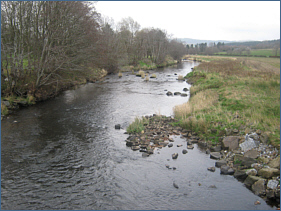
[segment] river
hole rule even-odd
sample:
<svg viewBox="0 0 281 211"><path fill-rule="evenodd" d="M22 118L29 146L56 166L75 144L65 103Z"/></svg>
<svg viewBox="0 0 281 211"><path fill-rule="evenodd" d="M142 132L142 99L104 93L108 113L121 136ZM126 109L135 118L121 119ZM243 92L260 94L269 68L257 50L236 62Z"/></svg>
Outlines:
<svg viewBox="0 0 281 211"><path fill-rule="evenodd" d="M186 147L186 141L178 136L174 136L175 142L173 148L166 147L155 151L153 155L143 158L141 152L133 151L124 144L128 135L124 133L129 124L138 116L160 114L169 116L173 114L173 107L188 101L189 97L167 96L166 91L182 92L183 88L191 88L188 83L176 80L179 75L186 75L198 62L185 62L176 66L149 71L157 75L157 79L151 79L147 82L129 73L123 73L123 77L119 78L115 75L109 75L101 82L86 84L74 90L65 91L54 99L21 109L1 121L1 208L10 210L15 209L55 210L60 209L72 210L76 209L91 210L113 210L117 209L126 210L152 210L157 209L196 210L225 209L262 210L275 209L250 191L234 178L228 175L221 175L218 168L213 172L207 171L208 167L214 166L215 160L210 159L208 155L196 145L194 149L184 155L180 152ZM172 160L171 156L174 152L179 152L178 160ZM121 130L115 130L115 124L121 124ZM176 168L175 170L165 168L166 164ZM253 205L258 199L261 205ZM184 147L174 147L181 143ZM174 187L173 183L179 185L178 189Z"/></svg>

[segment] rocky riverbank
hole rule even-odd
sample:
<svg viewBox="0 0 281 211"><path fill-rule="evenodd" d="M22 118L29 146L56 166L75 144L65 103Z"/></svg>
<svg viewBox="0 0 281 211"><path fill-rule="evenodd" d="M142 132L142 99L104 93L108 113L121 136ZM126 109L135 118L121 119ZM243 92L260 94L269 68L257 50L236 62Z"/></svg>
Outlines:
<svg viewBox="0 0 281 211"><path fill-rule="evenodd" d="M232 175L237 179L245 184L246 187L253 191L253 193L275 204L280 208L280 155L278 149L270 145L267 145L268 139L267 135L258 130L241 131L229 130L227 134L219 138L220 142L216 143L211 141L207 141L200 137L200 135L190 130L183 129L177 126L174 126L177 120L173 118L160 115L155 115L151 116L144 116L147 120L144 129L140 133L130 134L126 141L126 146L131 148L133 150L142 152L142 156L146 157L154 153L156 148L169 147L173 147L173 142L172 135L177 135L186 139L186 146L182 151L183 154L187 153L187 150L192 150L195 144L204 149L211 159L217 160L215 166L211 166L205 170L214 171L219 168L221 174L228 175ZM171 159L177 159L178 155L177 153L171 155ZM247 136L241 136L239 132L244 132Z"/></svg>

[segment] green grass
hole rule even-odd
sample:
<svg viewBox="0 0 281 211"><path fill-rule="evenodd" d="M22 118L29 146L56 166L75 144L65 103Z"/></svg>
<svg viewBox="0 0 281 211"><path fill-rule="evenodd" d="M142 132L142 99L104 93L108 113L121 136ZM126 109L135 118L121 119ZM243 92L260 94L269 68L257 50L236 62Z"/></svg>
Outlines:
<svg viewBox="0 0 281 211"><path fill-rule="evenodd" d="M193 130L205 137L216 141L215 137L224 132L225 128L232 129L238 129L242 126L245 128L259 129L266 133L270 134L270 141L272 145L277 146L280 144L280 71L268 63L268 61L274 61L269 58L262 58L265 60L255 60L253 57L253 60L235 59L237 60L214 60L210 62L202 63L192 72L185 76L194 81L193 85L190 90L191 96L189 102L175 107L174 112L176 118L180 120L180 125L185 128ZM241 134L245 132L240 130Z"/></svg>
<svg viewBox="0 0 281 211"><path fill-rule="evenodd" d="M127 131L129 134L133 134L142 132L145 128L145 125L149 124L149 120L144 117L140 118L136 117L134 121L135 122L133 122L128 126Z"/></svg>

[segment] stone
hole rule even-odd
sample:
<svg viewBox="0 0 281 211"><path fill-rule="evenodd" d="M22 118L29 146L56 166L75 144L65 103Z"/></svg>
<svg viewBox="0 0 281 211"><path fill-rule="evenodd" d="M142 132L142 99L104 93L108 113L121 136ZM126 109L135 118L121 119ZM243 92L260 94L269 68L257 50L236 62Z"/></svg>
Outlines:
<svg viewBox="0 0 281 211"><path fill-rule="evenodd" d="M172 96L173 94L173 93L169 91L165 94L168 96Z"/></svg>
<svg viewBox="0 0 281 211"><path fill-rule="evenodd" d="M262 178L257 176L253 176L249 175L245 180L244 182L245 186L248 186L246 187L251 188L252 185L259 180L265 180L263 179Z"/></svg>
<svg viewBox="0 0 281 211"><path fill-rule="evenodd" d="M185 149L183 149L182 152L183 154L187 154L189 152Z"/></svg>
<svg viewBox="0 0 281 211"><path fill-rule="evenodd" d="M256 160L252 158L245 157L241 155L236 155L235 154L234 159L235 162L239 162L241 166L244 166L248 168L251 168L251 165L254 163L256 163Z"/></svg>
<svg viewBox="0 0 281 211"><path fill-rule="evenodd" d="M279 169L273 168L263 168L258 171L258 175L264 178L269 179L275 176L279 176L280 174L280 173Z"/></svg>
<svg viewBox="0 0 281 211"><path fill-rule="evenodd" d="M220 152L211 152L210 154L210 158L213 159L219 160L221 157L221 156Z"/></svg>
<svg viewBox="0 0 281 211"><path fill-rule="evenodd" d="M142 153L142 157L148 157L150 155L148 153L144 152Z"/></svg>
<svg viewBox="0 0 281 211"><path fill-rule="evenodd" d="M230 151L233 150L238 149L239 145L239 137L237 136L228 136L224 138L222 142L222 149L225 149Z"/></svg>
<svg viewBox="0 0 281 211"><path fill-rule="evenodd" d="M133 144L134 143L130 141L126 141L126 145L127 147L131 147Z"/></svg>
<svg viewBox="0 0 281 211"><path fill-rule="evenodd" d="M0 103L2 103L7 107L9 107L7 108L11 107L11 103L10 105L9 101L3 101Z"/></svg>
<svg viewBox="0 0 281 211"><path fill-rule="evenodd" d="M249 135L249 137L256 141L260 140L259 139L259 138L258 134L254 133L253 133Z"/></svg>
<svg viewBox="0 0 281 211"><path fill-rule="evenodd" d="M180 187L174 182L173 181L173 186L178 189Z"/></svg>
<svg viewBox="0 0 281 211"><path fill-rule="evenodd" d="M186 93L182 93L181 96L182 97L187 97L188 95Z"/></svg>
<svg viewBox="0 0 281 211"><path fill-rule="evenodd" d="M215 172L216 168L215 170L215 167L209 167L206 169L212 172Z"/></svg>
<svg viewBox="0 0 281 211"><path fill-rule="evenodd" d="M270 161L269 160L268 166L272 168L279 168L280 170L280 155L274 159Z"/></svg>
<svg viewBox="0 0 281 211"><path fill-rule="evenodd" d="M274 199L275 198L275 194L274 190L271 190L267 189L266 192L266 197L270 199Z"/></svg>
<svg viewBox="0 0 281 211"><path fill-rule="evenodd" d="M253 139L248 136L248 133L245 137L245 141L242 143L238 145L241 147L242 151L246 152L256 147L257 147L256 143Z"/></svg>
<svg viewBox="0 0 281 211"><path fill-rule="evenodd" d="M260 153L256 150L252 150L254 149L250 150L244 153L244 156L247 157L255 159L258 158L258 157Z"/></svg>
<svg viewBox="0 0 281 211"><path fill-rule="evenodd" d="M267 187L267 189L277 189L278 184L279 186L279 181L275 180L268 180Z"/></svg>
<svg viewBox="0 0 281 211"><path fill-rule="evenodd" d="M233 176L238 180L240 181L244 181L247 177L248 176L245 171L241 170L236 170Z"/></svg>
<svg viewBox="0 0 281 211"><path fill-rule="evenodd" d="M178 96L176 95L181 95L181 93L179 92L174 92L174 95Z"/></svg>
<svg viewBox="0 0 281 211"><path fill-rule="evenodd" d="M183 88L183 91L187 92L188 90L188 88Z"/></svg>
<svg viewBox="0 0 281 211"><path fill-rule="evenodd" d="M227 175L233 175L234 174L234 170L230 167L226 165L222 166L221 166L220 170L220 174Z"/></svg>
<svg viewBox="0 0 281 211"><path fill-rule="evenodd" d="M207 142L203 141L198 141L198 145L201 147L207 147Z"/></svg>
<svg viewBox="0 0 281 211"><path fill-rule="evenodd" d="M210 150L208 148L206 151L206 154L210 154Z"/></svg>
<svg viewBox="0 0 281 211"><path fill-rule="evenodd" d="M192 145L192 141L190 140L188 140L187 143L187 145Z"/></svg>
<svg viewBox="0 0 281 211"><path fill-rule="evenodd" d="M173 143L172 143L168 144L169 149L171 147L173 147Z"/></svg>
<svg viewBox="0 0 281 211"><path fill-rule="evenodd" d="M193 145L189 145L188 144L187 149L193 149L195 147Z"/></svg>
<svg viewBox="0 0 281 211"><path fill-rule="evenodd" d="M177 144L177 147L182 147L184 145L181 144Z"/></svg>
<svg viewBox="0 0 281 211"><path fill-rule="evenodd" d="M265 180L261 179L257 181L252 185L251 189L252 187L252 190L255 194L256 195L260 196L265 195Z"/></svg>
<svg viewBox="0 0 281 211"><path fill-rule="evenodd" d="M116 124L115 127L115 129L120 129L121 127L121 125L120 124Z"/></svg>
<svg viewBox="0 0 281 211"><path fill-rule="evenodd" d="M221 145L216 145L218 146L212 146L210 149L211 152L220 152L222 148Z"/></svg>
<svg viewBox="0 0 281 211"><path fill-rule="evenodd" d="M227 165L227 161L225 160L220 160L215 162L215 166L219 168L224 165Z"/></svg>
<svg viewBox="0 0 281 211"><path fill-rule="evenodd" d="M138 146L132 146L131 149L135 151L140 149L140 147Z"/></svg>
<svg viewBox="0 0 281 211"><path fill-rule="evenodd" d="M178 157L178 153L174 153L173 155L172 153L172 159L177 159Z"/></svg>
<svg viewBox="0 0 281 211"><path fill-rule="evenodd" d="M263 144L267 144L269 140L269 138L267 134L265 133L264 133L260 135L260 140Z"/></svg>
<svg viewBox="0 0 281 211"><path fill-rule="evenodd" d="M257 174L257 170L255 169L250 169L246 170L246 172L247 175L256 176Z"/></svg>

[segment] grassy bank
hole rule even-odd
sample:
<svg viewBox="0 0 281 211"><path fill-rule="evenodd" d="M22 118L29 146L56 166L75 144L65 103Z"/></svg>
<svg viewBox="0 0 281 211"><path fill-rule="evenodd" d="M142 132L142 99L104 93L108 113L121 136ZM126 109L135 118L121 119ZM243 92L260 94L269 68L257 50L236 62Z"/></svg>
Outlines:
<svg viewBox="0 0 281 211"><path fill-rule="evenodd" d="M38 101L43 101L55 96L62 91L78 85L96 81L101 79L108 73L104 70L98 69L87 69L86 67L84 71L61 71L54 75L50 78L48 83L36 89L35 87L36 79L35 75L32 73L23 77L19 81L13 89L12 91L9 85L9 82L5 80L5 71L1 78L1 115L6 115L10 112L8 111L18 107L18 105L23 105L25 106L34 104ZM7 101L8 103L3 104L3 101ZM6 105L9 104L9 106Z"/></svg>
<svg viewBox="0 0 281 211"><path fill-rule="evenodd" d="M172 58L173 57L167 56L166 56L165 60L160 64L156 64L151 61L151 59L147 58L145 58L138 62L138 64L134 66L130 65L132 66L127 65L120 68L120 72L127 72L143 70L152 70L158 68L164 67L172 65L177 64L177 61Z"/></svg>
<svg viewBox="0 0 281 211"><path fill-rule="evenodd" d="M180 120L179 125L187 129L191 129L197 132L207 139L218 141L218 137L225 135L230 130L236 130L241 135L253 130L259 130L268 135L270 143L275 146L280 145L280 60L272 58L226 58L205 56L197 58L209 62L203 62L190 73L186 77L193 85L190 90L191 98L187 103L175 107L174 110L175 117Z"/></svg>

